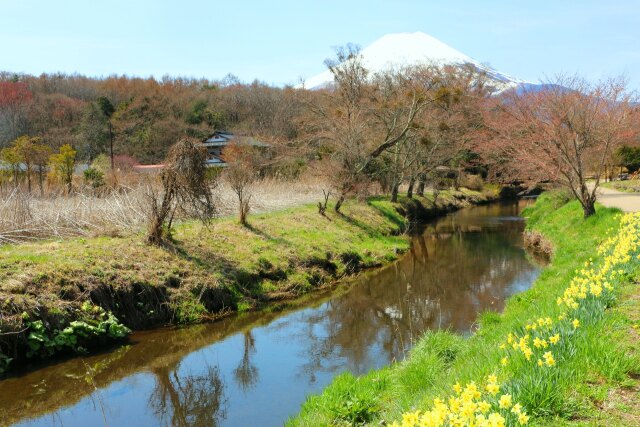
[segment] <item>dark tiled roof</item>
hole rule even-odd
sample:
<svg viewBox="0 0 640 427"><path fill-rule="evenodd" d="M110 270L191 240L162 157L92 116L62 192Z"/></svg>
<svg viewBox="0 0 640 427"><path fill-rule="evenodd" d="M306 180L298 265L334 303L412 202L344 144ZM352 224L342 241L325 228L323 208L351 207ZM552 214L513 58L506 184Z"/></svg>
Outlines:
<svg viewBox="0 0 640 427"><path fill-rule="evenodd" d="M217 131L202 143L208 147L223 147L227 145L231 142L235 140L239 144L244 144L259 147L267 147L270 145L268 144L257 140L252 137L244 136L237 136L231 132Z"/></svg>

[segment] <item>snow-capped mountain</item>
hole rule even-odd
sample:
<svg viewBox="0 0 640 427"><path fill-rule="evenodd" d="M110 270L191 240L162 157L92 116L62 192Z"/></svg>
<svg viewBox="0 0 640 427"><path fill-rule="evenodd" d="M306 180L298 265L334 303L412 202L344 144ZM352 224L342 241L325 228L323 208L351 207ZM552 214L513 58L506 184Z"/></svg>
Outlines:
<svg viewBox="0 0 640 427"><path fill-rule="evenodd" d="M423 64L438 64L443 65L470 64L487 73L493 84L496 93L509 89L532 83L517 79L499 72L488 66L483 64L429 35L421 32L413 33L396 33L383 36L361 51L362 63L372 74L390 69ZM329 87L333 84L333 75L328 70L305 80L303 85L298 86L309 89L317 89Z"/></svg>

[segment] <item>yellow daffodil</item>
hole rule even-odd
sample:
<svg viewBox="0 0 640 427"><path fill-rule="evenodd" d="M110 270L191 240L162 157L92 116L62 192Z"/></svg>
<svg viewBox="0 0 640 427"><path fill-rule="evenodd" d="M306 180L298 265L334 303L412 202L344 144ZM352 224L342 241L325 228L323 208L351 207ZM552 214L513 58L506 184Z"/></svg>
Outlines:
<svg viewBox="0 0 640 427"><path fill-rule="evenodd" d="M483 414L487 413L490 409L491 408L491 404L485 401L481 401L478 405L478 410Z"/></svg>
<svg viewBox="0 0 640 427"><path fill-rule="evenodd" d="M609 295L620 281L627 280L625 270L629 271L625 264L640 257L640 213L623 215L620 220L620 232L609 237L598 247L598 259L586 261L583 267L576 270L575 275L561 295L557 299L558 305L565 307L564 312L557 316L558 331L566 330L562 327L568 323L576 330L582 325L579 319L570 317L578 308L591 309L591 301ZM456 395L448 397L446 401L440 398L433 399L433 409L423 412L418 411L405 413L401 423L390 423L390 427L461 426L492 427L504 427L507 422L505 409L510 411L508 418L512 423L515 418L519 425L527 425L530 418L519 403L514 404L513 397L509 394L502 394L496 403L496 397L500 392L497 375L491 374L486 377L486 384L480 388L473 381L463 386L458 382L452 387ZM500 359L500 365L507 366L511 357L522 357L541 367L554 367L557 363L552 351L544 351L541 357L533 357L534 349L544 349L557 344L562 340L572 340L571 335L564 336L562 332L550 332L555 325L553 318L540 316L522 324L527 332L522 336L509 332L506 341L499 345L500 349L508 354Z"/></svg>
<svg viewBox="0 0 640 427"><path fill-rule="evenodd" d="M499 407L503 409L507 409L511 408L512 404L512 396L509 394L505 394L500 397L499 402Z"/></svg>
<svg viewBox="0 0 640 427"><path fill-rule="evenodd" d="M545 364L548 366L554 366L556 362L551 352L545 352L543 355L544 360L545 358Z"/></svg>

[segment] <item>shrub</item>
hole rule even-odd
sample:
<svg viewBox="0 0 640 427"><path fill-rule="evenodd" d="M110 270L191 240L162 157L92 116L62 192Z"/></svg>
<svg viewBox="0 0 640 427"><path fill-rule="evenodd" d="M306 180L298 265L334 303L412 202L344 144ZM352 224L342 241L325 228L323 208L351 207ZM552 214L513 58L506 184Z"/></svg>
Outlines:
<svg viewBox="0 0 640 427"><path fill-rule="evenodd" d="M151 204L147 242L156 245L162 244L171 231L173 217L176 211L185 213L207 222L214 215L214 208L210 184L207 177L205 162L207 157L206 149L196 140L185 138L173 145L169 151L160 179L162 186L162 194L153 192L149 195Z"/></svg>
<svg viewBox="0 0 640 427"><path fill-rule="evenodd" d="M353 251L349 251L340 254L339 257L340 261L345 265L345 270L348 274L352 274L359 270L362 262L362 258L359 253Z"/></svg>
<svg viewBox="0 0 640 427"><path fill-rule="evenodd" d="M31 320L24 314L28 334L26 338L29 349L26 355L30 358L37 357L46 358L61 352L70 351L74 353L86 353L87 348L106 340L115 340L125 338L131 331L119 321L112 313L104 311L101 307L85 302L82 308L86 314L83 320L72 321L60 329L52 329L41 320Z"/></svg>
<svg viewBox="0 0 640 427"><path fill-rule="evenodd" d="M622 166L626 167L629 173L633 173L640 170L640 147L633 147L625 145L619 148L616 153L620 160Z"/></svg>
<svg viewBox="0 0 640 427"><path fill-rule="evenodd" d="M202 320L207 313L207 311L203 304L198 301L194 299L183 299L180 303L175 310L175 314L177 319L177 323L182 324L187 324L196 323Z"/></svg>
<svg viewBox="0 0 640 427"><path fill-rule="evenodd" d="M351 426L363 425L373 420L379 411L378 405L375 400L375 396L370 394L366 395L345 395L338 406L334 407L333 411L337 419L348 422Z"/></svg>
<svg viewBox="0 0 640 427"><path fill-rule="evenodd" d="M66 186L67 193L71 193L72 187L73 175L75 168L77 151L68 144L64 144L60 149L58 154L51 154L49 162L51 166L51 176Z"/></svg>
<svg viewBox="0 0 640 427"><path fill-rule="evenodd" d="M93 188L96 189L101 187L105 185L104 177L104 173L99 170L92 167L88 167L83 173L85 182Z"/></svg>

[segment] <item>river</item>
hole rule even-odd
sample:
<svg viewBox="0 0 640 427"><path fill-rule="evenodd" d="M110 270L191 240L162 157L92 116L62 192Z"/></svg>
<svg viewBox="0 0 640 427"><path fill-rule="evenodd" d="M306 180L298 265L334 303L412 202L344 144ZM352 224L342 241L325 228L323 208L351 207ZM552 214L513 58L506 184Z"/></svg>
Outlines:
<svg viewBox="0 0 640 427"><path fill-rule="evenodd" d="M366 273L332 291L314 295L292 309L237 315L215 323L181 328L168 328L132 334L129 345L88 357L68 359L19 373L0 382L0 425L13 424L24 426L161 426L279 426L298 411L308 394L320 392L337 375L345 371L361 374L404 358L414 342L428 329L448 328L463 334L472 333L479 312L488 310L501 311L507 297L529 288L539 273L539 268L524 251L522 236L524 221L518 216L526 201L500 203L464 209L426 224L423 233L414 237L411 250L392 265Z"/></svg>

